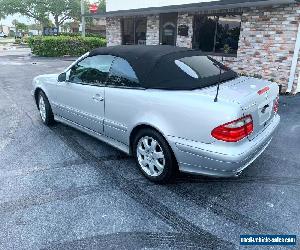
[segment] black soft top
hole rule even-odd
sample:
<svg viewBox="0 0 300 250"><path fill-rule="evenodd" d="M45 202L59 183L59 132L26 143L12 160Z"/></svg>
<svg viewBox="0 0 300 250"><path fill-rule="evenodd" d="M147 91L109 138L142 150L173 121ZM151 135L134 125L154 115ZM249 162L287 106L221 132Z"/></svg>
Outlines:
<svg viewBox="0 0 300 250"><path fill-rule="evenodd" d="M142 87L147 88L183 90L188 90L206 87L216 83L219 79L196 79L189 76L175 64L175 60L177 60L185 57L196 56L207 56L201 52L185 48L163 45L144 46L140 45L126 45L122 46L102 47L91 51L89 56L104 55L110 55L122 58L128 61L134 70ZM230 75L223 74L223 78L232 78L232 70ZM220 79L225 80L227 79Z"/></svg>

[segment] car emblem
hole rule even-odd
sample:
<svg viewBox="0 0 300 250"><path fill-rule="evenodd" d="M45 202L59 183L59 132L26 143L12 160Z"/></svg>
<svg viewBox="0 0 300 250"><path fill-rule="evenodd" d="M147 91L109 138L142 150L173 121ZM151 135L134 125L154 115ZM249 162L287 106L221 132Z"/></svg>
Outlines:
<svg viewBox="0 0 300 250"><path fill-rule="evenodd" d="M261 112L264 114L266 111L268 107L269 109L269 105L265 105L262 109Z"/></svg>

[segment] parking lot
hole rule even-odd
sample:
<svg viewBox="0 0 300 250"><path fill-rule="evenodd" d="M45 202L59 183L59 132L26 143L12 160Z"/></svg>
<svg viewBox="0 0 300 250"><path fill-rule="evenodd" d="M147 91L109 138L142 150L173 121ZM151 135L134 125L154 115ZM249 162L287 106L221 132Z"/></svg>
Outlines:
<svg viewBox="0 0 300 250"><path fill-rule="evenodd" d="M31 57L26 49L12 53L0 51L0 249L187 249L244 249L239 246L239 235L244 234L296 234L300 236L300 97L282 96L280 110L282 121L273 141L268 149L238 178L219 179L180 174L175 183L163 186L150 183L139 172L132 159L110 146L65 125L57 124L50 128L43 125L31 96L31 81L35 75L61 72L73 59L50 59ZM262 249L246 247L245 249ZM267 249L281 249L276 247Z"/></svg>

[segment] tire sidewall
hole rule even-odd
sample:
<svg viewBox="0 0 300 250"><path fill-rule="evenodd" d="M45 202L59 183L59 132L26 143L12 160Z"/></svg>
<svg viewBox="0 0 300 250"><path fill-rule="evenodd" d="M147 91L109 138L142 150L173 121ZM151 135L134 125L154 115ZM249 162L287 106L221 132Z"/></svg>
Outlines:
<svg viewBox="0 0 300 250"><path fill-rule="evenodd" d="M39 105L40 99L43 98L45 106L46 114L46 118L44 122L43 119L41 119L44 124L48 125L52 125L54 121L54 118L50 104L47 97L43 91L40 91L38 95L38 107Z"/></svg>
<svg viewBox="0 0 300 250"><path fill-rule="evenodd" d="M177 169L176 168L177 166L175 158L171 149L168 143L164 137L159 133L152 129L143 129L138 132L135 137L133 144L133 152L136 163L138 167L144 176L150 180L154 182L163 184L169 182L175 175ZM137 152L137 148L139 140L144 136L148 136L151 137L157 141L160 145L163 151L165 159L165 166L163 171L160 175L155 177L151 176L148 175L142 168L138 160Z"/></svg>

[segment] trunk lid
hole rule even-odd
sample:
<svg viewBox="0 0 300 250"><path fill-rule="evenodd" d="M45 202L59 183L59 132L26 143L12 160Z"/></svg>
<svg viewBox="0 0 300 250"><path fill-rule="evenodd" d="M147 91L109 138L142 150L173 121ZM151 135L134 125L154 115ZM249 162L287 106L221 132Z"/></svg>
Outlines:
<svg viewBox="0 0 300 250"><path fill-rule="evenodd" d="M244 115L251 115L253 119L254 131L248 137L249 140L253 140L257 136L268 126L272 119L275 115L274 109L274 105L277 97L279 93L279 88L277 84L264 80L247 77L240 77L235 79L221 84L219 92L218 100L227 102L231 102L238 103L241 107L242 111ZM216 86L204 90L207 95L211 95L213 99L216 94Z"/></svg>

